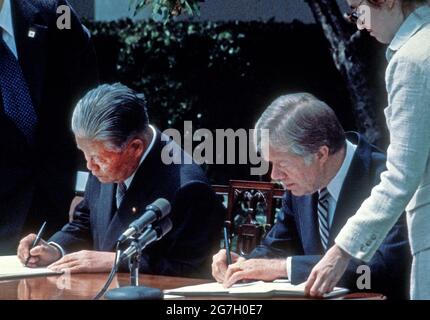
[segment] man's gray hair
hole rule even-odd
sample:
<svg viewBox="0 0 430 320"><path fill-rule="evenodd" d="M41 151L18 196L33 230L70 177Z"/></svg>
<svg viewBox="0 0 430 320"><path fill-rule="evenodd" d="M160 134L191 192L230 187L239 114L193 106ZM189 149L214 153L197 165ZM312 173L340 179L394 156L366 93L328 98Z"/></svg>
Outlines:
<svg viewBox="0 0 430 320"><path fill-rule="evenodd" d="M261 133L264 129L269 132L268 140L271 147L282 150L304 158L306 163L310 163L313 155L318 152L321 146L328 146L330 154L334 154L345 146L345 133L334 112L328 105L311 94L307 93L286 94L273 101L270 105L263 113L256 124L254 142L255 140L257 150L261 150Z"/></svg>
<svg viewBox="0 0 430 320"><path fill-rule="evenodd" d="M146 102L143 94L139 94L133 90L119 83L111 84L105 84L101 85L87 93L77 104L74 110L72 118L72 129L75 136L105 143L108 148L115 150L121 150L129 140L139 136L143 138L148 126L148 117L146 107Z"/></svg>

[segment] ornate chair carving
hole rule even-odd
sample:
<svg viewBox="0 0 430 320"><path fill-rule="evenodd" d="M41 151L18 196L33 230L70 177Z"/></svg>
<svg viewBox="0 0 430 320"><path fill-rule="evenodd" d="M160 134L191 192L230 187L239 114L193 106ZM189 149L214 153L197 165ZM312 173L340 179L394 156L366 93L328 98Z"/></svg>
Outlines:
<svg viewBox="0 0 430 320"><path fill-rule="evenodd" d="M258 245L265 234L273 225L275 218L276 208L280 206L280 202L284 192L277 184L269 182L249 181L231 180L229 186L213 185L216 193L227 197L227 212L226 223L233 238L233 247L236 247L236 251L242 255L248 254Z"/></svg>

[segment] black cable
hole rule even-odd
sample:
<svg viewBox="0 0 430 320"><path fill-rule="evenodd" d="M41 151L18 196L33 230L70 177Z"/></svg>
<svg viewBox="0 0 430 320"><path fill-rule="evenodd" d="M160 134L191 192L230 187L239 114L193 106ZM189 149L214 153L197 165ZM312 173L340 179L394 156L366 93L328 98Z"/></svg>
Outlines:
<svg viewBox="0 0 430 320"><path fill-rule="evenodd" d="M103 287L97 294L93 299L94 300L99 300L106 292L113 280L117 272L119 263L118 259L120 255L119 254L119 242L117 242L116 247L115 261L110 273L108 279Z"/></svg>

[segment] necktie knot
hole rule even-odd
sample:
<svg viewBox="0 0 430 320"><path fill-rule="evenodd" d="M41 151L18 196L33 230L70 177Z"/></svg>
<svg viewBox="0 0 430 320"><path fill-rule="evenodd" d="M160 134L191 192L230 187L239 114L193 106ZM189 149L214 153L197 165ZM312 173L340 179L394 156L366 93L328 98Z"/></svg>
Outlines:
<svg viewBox="0 0 430 320"><path fill-rule="evenodd" d="M319 193L319 201L321 202L325 202L329 200L330 194L327 188L322 188Z"/></svg>

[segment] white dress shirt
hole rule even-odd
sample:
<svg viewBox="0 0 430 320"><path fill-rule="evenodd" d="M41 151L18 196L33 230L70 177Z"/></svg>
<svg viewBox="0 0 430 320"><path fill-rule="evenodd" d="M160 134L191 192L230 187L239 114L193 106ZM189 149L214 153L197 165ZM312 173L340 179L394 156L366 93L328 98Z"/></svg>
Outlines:
<svg viewBox="0 0 430 320"><path fill-rule="evenodd" d="M357 146L353 144L347 140L346 143L346 152L344 160L341 167L333 179L329 183L327 186L327 189L330 195L329 200L329 208L328 212L329 216L329 227L331 227L335 211L339 197L341 189L347 174L357 147Z"/></svg>
<svg viewBox="0 0 430 320"><path fill-rule="evenodd" d="M346 152L345 157L341 166L336 175L332 179L327 186L327 189L330 195L328 198L329 204L328 212L329 218L329 227L331 227L333 221L334 215L339 197L341 189L349 169L356 150L357 146L346 140ZM291 274L292 266L292 257L287 257L287 275Z"/></svg>
<svg viewBox="0 0 430 320"><path fill-rule="evenodd" d="M15 56L17 58L18 58L16 45L13 27L12 15L11 6L10 0L4 0L2 8L0 10L0 27L3 40Z"/></svg>

